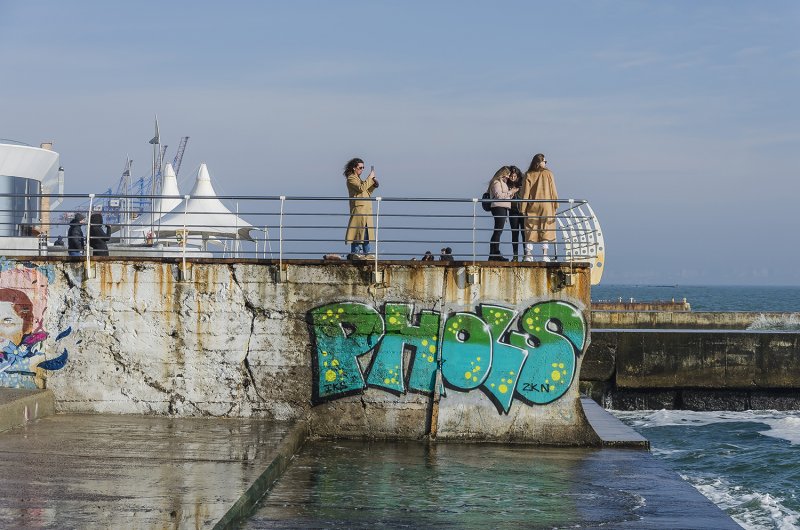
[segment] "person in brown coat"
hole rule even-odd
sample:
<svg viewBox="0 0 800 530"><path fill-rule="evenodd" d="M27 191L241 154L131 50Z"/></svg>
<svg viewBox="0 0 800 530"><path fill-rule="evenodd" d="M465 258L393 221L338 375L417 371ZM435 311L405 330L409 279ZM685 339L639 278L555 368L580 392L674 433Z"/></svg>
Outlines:
<svg viewBox="0 0 800 530"><path fill-rule="evenodd" d="M552 172L546 167L547 162L545 157L542 153L534 155L519 192L519 198L525 200L551 201L553 202L525 202L520 204L520 211L525 217L525 261L533 261L533 253L534 243L542 243L542 261L551 261L547 255L550 242L555 240L555 217L558 197Z"/></svg>
<svg viewBox="0 0 800 530"><path fill-rule="evenodd" d="M370 236L374 231L374 224L372 214L372 202L365 200L350 200L350 217L346 233L345 242L351 245L351 258L359 258L369 254L370 250L369 242ZM363 159L353 158L345 165L343 173L346 179L349 198L369 198L374 190L379 187L373 167L365 180L360 179L365 167Z"/></svg>

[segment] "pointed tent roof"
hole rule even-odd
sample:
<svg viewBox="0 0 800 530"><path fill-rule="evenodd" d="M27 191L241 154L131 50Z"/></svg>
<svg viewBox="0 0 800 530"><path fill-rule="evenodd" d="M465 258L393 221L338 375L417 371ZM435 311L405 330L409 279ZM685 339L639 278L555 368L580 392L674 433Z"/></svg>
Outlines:
<svg viewBox="0 0 800 530"><path fill-rule="evenodd" d="M254 227L233 213L217 198L206 164L202 163L198 172L194 187L190 193L190 198L184 205L182 201L168 213L159 220L159 226L154 230L162 237L168 237L183 229L184 223L190 235L201 235L219 238L238 238L253 241L250 232Z"/></svg>
<svg viewBox="0 0 800 530"><path fill-rule="evenodd" d="M139 217L132 224L132 232L138 232L149 231L152 223L156 222L183 202L180 196L176 175L171 163L167 163L163 173L163 177L161 198L157 199L154 203L153 212Z"/></svg>

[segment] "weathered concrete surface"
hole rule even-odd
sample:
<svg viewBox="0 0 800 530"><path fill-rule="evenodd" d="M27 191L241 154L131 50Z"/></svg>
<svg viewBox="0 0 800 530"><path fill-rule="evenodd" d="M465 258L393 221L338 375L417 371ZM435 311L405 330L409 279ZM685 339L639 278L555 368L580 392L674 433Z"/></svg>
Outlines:
<svg viewBox="0 0 800 530"><path fill-rule="evenodd" d="M766 329L780 330L800 327L800 313L778 312L699 312L677 311L645 311L641 310L633 311L610 311L594 309L597 304L593 304L591 314L593 329L733 329L741 330L752 329Z"/></svg>
<svg viewBox="0 0 800 530"><path fill-rule="evenodd" d="M35 390L0 388L0 432L55 414L55 400L52 392L48 390Z"/></svg>
<svg viewBox="0 0 800 530"><path fill-rule="evenodd" d="M618 408L683 408L695 410L740 410L764 408L799 409L800 403L797 391L800 387L800 332L715 331L594 330L592 343L586 353L581 373L582 389L607 406Z"/></svg>
<svg viewBox="0 0 800 530"><path fill-rule="evenodd" d="M53 257L35 261L52 268L45 330L74 330L60 344L71 351L65 368L47 374L47 385L57 396L57 409L62 412L133 413L181 416L260 417L282 421L309 417L312 436L421 438L430 430L431 395L410 393L399 395L373 388L328 402L312 402L315 377L310 311L327 303L349 301L380 308L389 303L412 303L415 311L430 310L445 316L460 311L473 312L483 304L496 304L519 311L542 301L567 302L588 322L589 274L588 266L535 263L490 263L468 268L461 263L380 263L384 281L373 283L374 263L285 262L282 272L274 262L197 260L189 263L190 273L184 281L178 261L104 258L93 261L94 277L87 277L83 262ZM561 397L549 404L519 407L513 418L501 415L489 399L476 390L470 408L458 411L475 415L468 421L491 430L489 435L506 440L509 431L541 441L557 430L561 438L588 444L585 419L575 412L578 406L577 376L583 356L577 355L573 383ZM446 400L442 400L443 437L449 436ZM373 359L374 350L357 358L363 372ZM413 353L404 351L404 367Z"/></svg>
<svg viewBox="0 0 800 530"><path fill-rule="evenodd" d="M650 450L650 444L648 440L601 407L594 400L587 398L581 398L581 406L592 428L601 440L603 447L641 449Z"/></svg>
<svg viewBox="0 0 800 530"><path fill-rule="evenodd" d="M278 475L276 466L286 464L286 440L292 433L290 424L248 419L185 419L158 417L91 415L56 415L0 434L0 528L209 528L221 521L229 523L241 515Z"/></svg>
<svg viewBox="0 0 800 530"><path fill-rule="evenodd" d="M242 528L456 528L460 529L553 528L673 529L682 528L723 530L740 528L731 518L647 451L627 449L546 448L516 445L445 443L441 444L338 441L308 443Z"/></svg>

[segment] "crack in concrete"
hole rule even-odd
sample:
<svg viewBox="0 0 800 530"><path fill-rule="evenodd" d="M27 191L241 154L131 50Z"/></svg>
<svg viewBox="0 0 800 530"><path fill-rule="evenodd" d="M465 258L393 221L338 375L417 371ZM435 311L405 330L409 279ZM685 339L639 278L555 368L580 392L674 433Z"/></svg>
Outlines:
<svg viewBox="0 0 800 530"><path fill-rule="evenodd" d="M250 314L250 328L245 347L245 355L242 364L249 379L250 385L245 385L245 396L247 393L247 387L251 386L257 397L262 403L266 401L259 391L257 382L249 362L249 357L251 350L251 344L255 329L255 320L260 312L266 319L266 312L257 307L248 299L247 294L240 283L236 273L236 268L230 263L231 275L241 294L245 307Z"/></svg>

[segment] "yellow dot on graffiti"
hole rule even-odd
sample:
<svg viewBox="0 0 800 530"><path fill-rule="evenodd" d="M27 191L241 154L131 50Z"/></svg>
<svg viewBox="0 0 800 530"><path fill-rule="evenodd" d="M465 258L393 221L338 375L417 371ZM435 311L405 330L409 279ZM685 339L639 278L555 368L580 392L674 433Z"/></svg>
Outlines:
<svg viewBox="0 0 800 530"><path fill-rule="evenodd" d="M501 384L498 388L499 391L503 394L504 394L508 391L508 387L504 384Z"/></svg>
<svg viewBox="0 0 800 530"><path fill-rule="evenodd" d="M432 344L429 348L429 350L431 353L435 353L436 351L436 347L433 345Z"/></svg>
<svg viewBox="0 0 800 530"><path fill-rule="evenodd" d="M561 374L557 371L554 370L551 374L551 378L555 381L559 381L561 378Z"/></svg>
<svg viewBox="0 0 800 530"><path fill-rule="evenodd" d="M477 356L479 357L476 357L477 362L478 361L481 361L481 357Z"/></svg>
<svg viewBox="0 0 800 530"><path fill-rule="evenodd" d="M337 374L333 370L330 370L326 371L325 376L326 381L331 382L332 382L337 378Z"/></svg>
<svg viewBox="0 0 800 530"><path fill-rule="evenodd" d="M491 383L490 385L493 389L495 387L495 383Z"/></svg>
<svg viewBox="0 0 800 530"><path fill-rule="evenodd" d="M396 318L392 316L392 317L389 318L389 323L394 324L398 323Z"/></svg>
<svg viewBox="0 0 800 530"><path fill-rule="evenodd" d="M565 366L564 363L559 363L558 367L562 369L566 367Z"/></svg>
<svg viewBox="0 0 800 530"><path fill-rule="evenodd" d="M339 361L337 359L333 359L331 363L331 366L337 366L339 365Z"/></svg>
<svg viewBox="0 0 800 530"><path fill-rule="evenodd" d="M423 346L427 346L429 344L428 340L423 340L422 343Z"/></svg>
<svg viewBox="0 0 800 530"><path fill-rule="evenodd" d="M477 377L473 377L472 380L473 382L477 382L478 380L478 378Z"/></svg>
<svg viewBox="0 0 800 530"><path fill-rule="evenodd" d="M333 315L333 311L330 309L328 309L326 313L328 316Z"/></svg>
<svg viewBox="0 0 800 530"><path fill-rule="evenodd" d="M538 308L534 308L534 312L537 313L541 312L540 311L540 308L536 307Z"/></svg>
<svg viewBox="0 0 800 530"><path fill-rule="evenodd" d="M473 370L474 371L480 371L481 369L481 367L480 366L476 366Z"/></svg>
<svg viewBox="0 0 800 530"><path fill-rule="evenodd" d="M385 384L390 384L391 381L390 378L385 378L384 381Z"/></svg>
<svg viewBox="0 0 800 530"><path fill-rule="evenodd" d="M391 383L395 384L397 383L397 379L396 378L392 378L391 381Z"/></svg>
<svg viewBox="0 0 800 530"><path fill-rule="evenodd" d="M432 339L433 341L437 341L437 337L435 336L433 336Z"/></svg>
<svg viewBox="0 0 800 530"><path fill-rule="evenodd" d="M535 326L535 331L538 332L542 329L541 328L537 326L536 328Z"/></svg>
<svg viewBox="0 0 800 530"><path fill-rule="evenodd" d="M327 367L328 366L328 362L326 361L324 361L323 366Z"/></svg>
<svg viewBox="0 0 800 530"><path fill-rule="evenodd" d="M344 309L342 308L338 308L338 313L343 313L344 311Z"/></svg>
<svg viewBox="0 0 800 530"><path fill-rule="evenodd" d="M433 356L429 355L427 358L428 362L433 362L434 358Z"/></svg>
<svg viewBox="0 0 800 530"><path fill-rule="evenodd" d="M562 370L562 372L565 376L567 373L567 371L566 370Z"/></svg>
<svg viewBox="0 0 800 530"><path fill-rule="evenodd" d="M323 351L322 354L323 356L327 356L329 354L325 351Z"/></svg>
<svg viewBox="0 0 800 530"><path fill-rule="evenodd" d="M345 372L341 369L339 371L338 369L338 374L341 375Z"/></svg>
<svg viewBox="0 0 800 530"><path fill-rule="evenodd" d="M470 372L466 372L464 376L466 377L464 378L468 380L472 378L472 373Z"/></svg>
<svg viewBox="0 0 800 530"><path fill-rule="evenodd" d="M513 371L509 371L509 375L512 375L513 377L514 373Z"/></svg>
<svg viewBox="0 0 800 530"><path fill-rule="evenodd" d="M558 363L551 363L551 366L555 368L558 368Z"/></svg>
<svg viewBox="0 0 800 530"><path fill-rule="evenodd" d="M526 322L528 325L532 325L533 324L533 320L532 318L528 318L527 317Z"/></svg>

